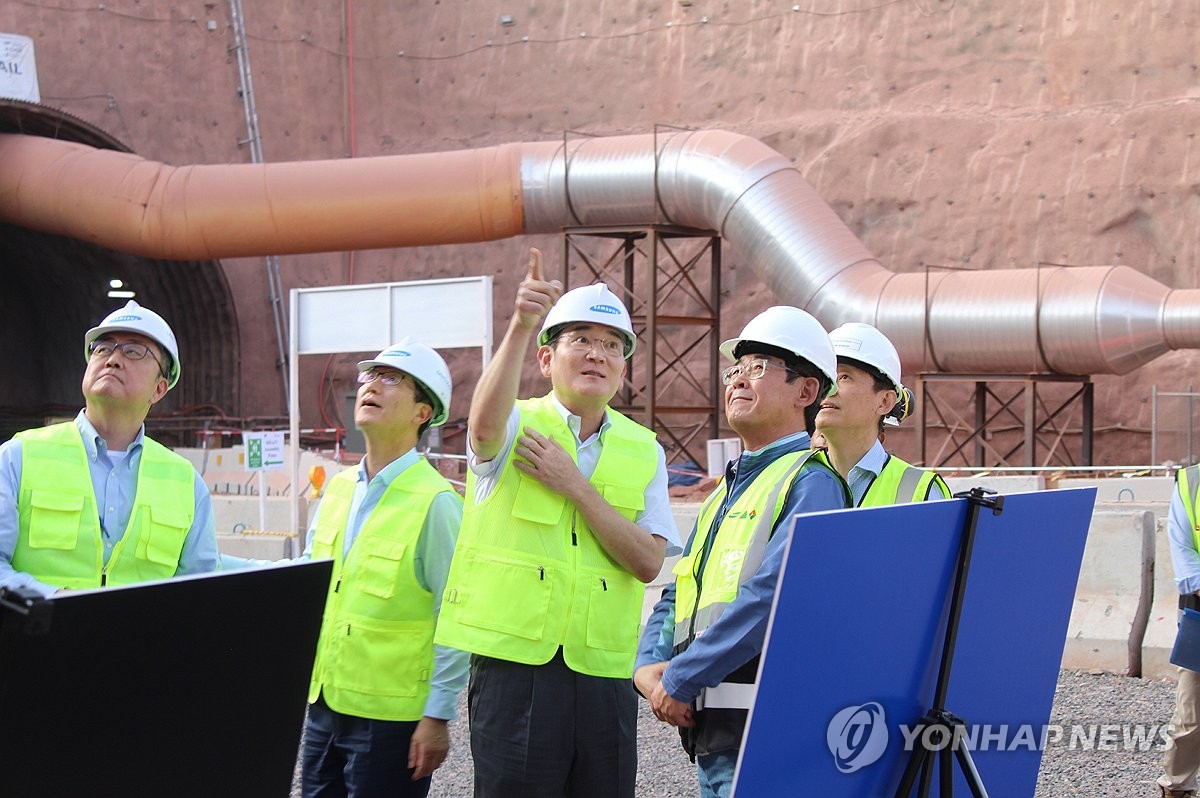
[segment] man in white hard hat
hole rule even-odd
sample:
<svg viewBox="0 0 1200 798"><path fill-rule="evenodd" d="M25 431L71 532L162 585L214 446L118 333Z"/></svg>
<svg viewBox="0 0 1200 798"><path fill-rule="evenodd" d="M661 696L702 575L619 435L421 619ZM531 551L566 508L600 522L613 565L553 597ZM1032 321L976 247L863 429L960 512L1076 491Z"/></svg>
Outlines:
<svg viewBox="0 0 1200 798"><path fill-rule="evenodd" d="M784 552L795 514L845 508L850 500L845 485L820 452L811 449L810 439L819 402L833 390L837 364L826 331L811 315L795 307L779 306L767 309L751 320L738 337L724 342L719 349L732 364L722 372L728 423L742 440L743 453L727 466L724 479L705 501L682 558L675 567L676 583L665 589L643 631L634 682L659 719L679 727L685 750L697 761L701 796L712 797L729 795Z"/></svg>
<svg viewBox="0 0 1200 798"><path fill-rule="evenodd" d="M448 416L453 381L443 358L432 348L406 338L360 364L354 418L366 441L366 454L357 467L340 472L330 482L315 514L304 557L333 558L334 567L312 676L302 754L302 795L306 798L321 796L426 796L433 771L443 763L449 749L448 721L455 716L456 699L467 680L467 654L433 644L434 630L462 516L462 501L451 484L417 453L416 446L426 428L443 424Z"/></svg>
<svg viewBox="0 0 1200 798"><path fill-rule="evenodd" d="M901 383L901 365L897 351L889 339L873 326L863 323L846 323L832 331L830 337L837 359L837 393L823 400L816 418L817 431L825 437L830 462L847 481L856 506L879 506L950 497L950 491L944 480L932 471L916 467L887 452L880 438L890 420L899 421L911 409L911 396Z"/></svg>
<svg viewBox="0 0 1200 798"><path fill-rule="evenodd" d="M470 465L465 516L438 625L437 642L472 652L469 696L471 740L477 798L512 797L632 798L636 773L636 697L630 684L645 584L659 574L666 547L679 545L668 499L664 452L652 432L607 406L619 388L636 340L626 306L603 285L589 285L563 294L560 282L543 280L540 255L534 248L504 340L476 387L468 419ZM536 333L539 371L551 381L552 392L539 398L517 401L523 358Z"/></svg>
<svg viewBox="0 0 1200 798"><path fill-rule="evenodd" d="M190 462L145 436L144 421L149 411L179 380L180 366L176 336L160 315L131 301L84 334L86 369L81 383L86 405L73 421L25 431L0 447L0 587L27 588L48 597L59 590L121 585L216 570L219 564L209 490Z"/></svg>

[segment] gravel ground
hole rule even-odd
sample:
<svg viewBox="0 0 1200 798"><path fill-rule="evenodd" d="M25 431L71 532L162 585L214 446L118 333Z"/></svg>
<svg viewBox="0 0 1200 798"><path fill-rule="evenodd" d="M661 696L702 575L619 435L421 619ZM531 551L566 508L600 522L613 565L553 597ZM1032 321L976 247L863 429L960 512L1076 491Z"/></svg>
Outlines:
<svg viewBox="0 0 1200 798"><path fill-rule="evenodd" d="M1069 746L1064 742L1046 747L1034 798L1064 798L1075 795L1090 798L1152 798L1159 794L1154 782L1159 773L1162 739L1154 736L1150 745L1124 745L1118 725L1143 724L1153 734L1169 721L1174 701L1173 681L1138 679L1103 673L1061 671L1049 723L1062 725L1083 724L1100 729L1095 738L1100 742L1090 750L1082 745ZM656 721L644 702L640 702L639 729L639 765L636 794L640 798L683 798L698 795L694 770L679 746L675 730ZM452 751L434 777L430 798L464 798L471 795L472 775L464 700L460 702L460 719L452 723ZM1115 724L1105 744L1103 726Z"/></svg>

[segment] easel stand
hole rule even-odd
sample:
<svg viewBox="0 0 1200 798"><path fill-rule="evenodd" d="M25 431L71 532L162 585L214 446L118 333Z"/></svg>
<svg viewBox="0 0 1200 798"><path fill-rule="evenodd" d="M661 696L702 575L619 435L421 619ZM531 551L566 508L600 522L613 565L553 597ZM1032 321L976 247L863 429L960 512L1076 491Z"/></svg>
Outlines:
<svg viewBox="0 0 1200 798"><path fill-rule="evenodd" d="M908 798L919 774L920 782L917 794L920 798L929 797L935 756L940 750L939 777L939 798L950 798L953 794L953 762L956 758L974 798L988 798L988 794L967 747L967 730L965 722L945 709L945 704L980 508L988 507L996 517L1002 513L1004 498L987 489L976 487L966 492L955 494L955 498L965 498L969 502L957 562L957 566L933 705L918 724L913 739L916 743L896 793L896 798Z"/></svg>

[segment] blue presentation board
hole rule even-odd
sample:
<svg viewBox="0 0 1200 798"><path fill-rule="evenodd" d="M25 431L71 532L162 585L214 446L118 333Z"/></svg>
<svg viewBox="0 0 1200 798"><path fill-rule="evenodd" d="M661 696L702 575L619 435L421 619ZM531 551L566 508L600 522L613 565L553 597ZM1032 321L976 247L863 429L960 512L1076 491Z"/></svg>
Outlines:
<svg viewBox="0 0 1200 798"><path fill-rule="evenodd" d="M894 796L915 744L905 743L933 702L960 540L969 508L965 499L797 516L772 614L758 684L735 780L735 796L813 795L881 798ZM1008 798L1033 795L1041 758L1041 733L1049 717L1095 494L1094 488L1007 495L1000 516L981 507L945 708L965 721L973 760L990 795ZM955 762L955 795L971 794ZM935 770L930 795L940 795Z"/></svg>

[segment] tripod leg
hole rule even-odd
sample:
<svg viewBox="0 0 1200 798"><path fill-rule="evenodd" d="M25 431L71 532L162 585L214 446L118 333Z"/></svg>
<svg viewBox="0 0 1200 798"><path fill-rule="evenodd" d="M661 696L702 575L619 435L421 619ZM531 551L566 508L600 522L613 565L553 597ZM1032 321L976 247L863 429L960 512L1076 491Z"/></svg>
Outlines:
<svg viewBox="0 0 1200 798"><path fill-rule="evenodd" d="M909 798L912 788L916 781L918 774L922 772L927 759L931 752L922 746L915 746L911 752L909 760L904 771L896 793L896 798ZM924 729L924 725L918 725L913 740L919 740ZM927 788L921 795L927 795Z"/></svg>
<svg viewBox="0 0 1200 798"><path fill-rule="evenodd" d="M926 749L921 775L921 779L918 792L919 798L928 798L932 781L932 775L936 760L936 754L933 750Z"/></svg>
<svg viewBox="0 0 1200 798"><path fill-rule="evenodd" d="M957 748L956 752L960 765L972 794L973 798L989 798L987 791L977 770L967 746L960 744Z"/></svg>
<svg viewBox="0 0 1200 798"><path fill-rule="evenodd" d="M939 798L948 798L953 795L953 767L954 755L951 741L946 738L946 746L941 750L939 759L940 765ZM943 730L944 737L948 737L949 730Z"/></svg>

